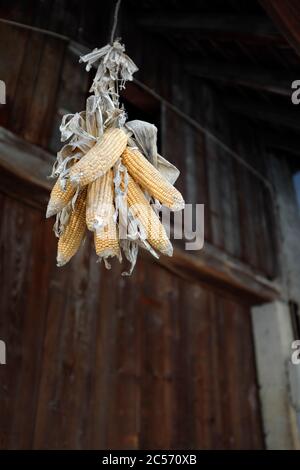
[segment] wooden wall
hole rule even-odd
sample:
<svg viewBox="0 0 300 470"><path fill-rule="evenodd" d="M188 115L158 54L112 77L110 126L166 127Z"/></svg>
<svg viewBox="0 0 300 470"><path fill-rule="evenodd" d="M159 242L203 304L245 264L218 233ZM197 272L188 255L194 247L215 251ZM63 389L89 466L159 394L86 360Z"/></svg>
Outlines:
<svg viewBox="0 0 300 470"><path fill-rule="evenodd" d="M131 278L121 277L118 265L106 272L97 262L91 245L88 241L77 257L64 269L55 268L55 243L50 222L45 223L43 212L1 193L0 199L1 217L0 248L1 258L0 335L7 345L7 365L0 368L0 448L34 448L97 449L172 448L176 449L211 448L259 448L263 445L254 361L249 305L242 299L202 283L188 283L145 257L139 260L136 271Z"/></svg>
<svg viewBox="0 0 300 470"><path fill-rule="evenodd" d="M249 309L251 304L244 296L210 280L188 282L145 256L140 260L132 278L121 278L118 264L109 273L97 264L89 241L66 269L55 268L55 239L51 229L52 221L45 223L43 206L33 208L26 198L7 190L21 183L14 179L0 187L1 227L1 256L0 337L7 342L7 366L1 367L0 410L0 448L236 448L260 448L264 446L258 398ZM165 108L161 116L162 146L165 155L183 171L178 184L188 202L205 203L207 242L268 278L273 278L277 274L271 202L261 184L214 144L171 111ZM0 77L7 82L8 103L1 110L1 124L28 141L53 152L57 147L57 125L63 112L82 110L90 81L68 49L66 41L0 24L1 48ZM183 74L176 53L158 38L137 31L124 15L122 31L129 53L141 68L138 78L201 122L220 133L239 152L264 171L264 151L254 141L254 129L241 127L224 114L221 103L210 88L199 82L193 82ZM66 8L63 15L56 5L45 26L64 32L64 23L68 17ZM99 32L107 19L104 14L99 21L92 46L102 46L104 34ZM94 22L82 15L82 26L73 35L74 39L83 40L78 31L89 31L88 25ZM40 20L35 16L34 24L39 25L45 15L40 13ZM65 34L73 29L70 20Z"/></svg>
<svg viewBox="0 0 300 470"><path fill-rule="evenodd" d="M210 138L195 129L171 110L166 110L164 114L165 118L163 139L165 156L178 166L182 172L178 182L178 187L185 196L185 201L194 204L201 203L205 205L205 240L223 252L236 259L240 260L257 272L262 274L269 279L274 279L278 276L277 253L277 230L275 222L275 208L271 193L259 179L222 149ZM232 127L223 125L223 129L230 133L230 138L224 139L238 154L266 177L266 163L264 150L251 125L242 125L231 118L230 123ZM209 120L209 112L213 110L204 103L202 109L206 110L205 119ZM214 106L213 111L215 117L222 113L222 107ZM212 95L208 88L205 99L210 99ZM223 114L224 123L228 122L228 116Z"/></svg>

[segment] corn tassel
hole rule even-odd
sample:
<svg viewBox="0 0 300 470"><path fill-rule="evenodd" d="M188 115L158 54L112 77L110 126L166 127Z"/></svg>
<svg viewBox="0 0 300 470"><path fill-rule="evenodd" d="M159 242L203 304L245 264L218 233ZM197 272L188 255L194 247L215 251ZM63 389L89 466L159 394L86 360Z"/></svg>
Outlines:
<svg viewBox="0 0 300 470"><path fill-rule="evenodd" d="M67 263L75 254L78 250L81 244L85 231L86 225L85 220L86 198L86 189L84 189L78 196L73 210L67 225L63 233L60 237L58 242L57 263L58 266L61 266Z"/></svg>
<svg viewBox="0 0 300 470"><path fill-rule="evenodd" d="M127 144L127 135L123 130L116 128L113 128L106 130L102 138L76 163L72 167L69 174L71 183L73 185L82 187L92 182L96 179L105 174L115 163L121 155Z"/></svg>
<svg viewBox="0 0 300 470"><path fill-rule="evenodd" d="M138 184L128 175L127 200L128 205L133 216L138 220L145 232L146 239L153 248L168 256L172 256L173 248L171 243L162 224L150 205Z"/></svg>
<svg viewBox="0 0 300 470"><path fill-rule="evenodd" d="M161 174L138 150L127 147L122 155L122 162L127 166L128 171L135 181L141 185L151 195L160 201L164 205L174 211L180 210L184 208L184 201L179 191L164 178Z"/></svg>
<svg viewBox="0 0 300 470"><path fill-rule="evenodd" d="M51 192L50 199L48 203L46 214L46 219L56 214L62 210L68 203L71 200L75 193L76 189L71 185L69 181L66 182L65 190L61 188L61 181L59 177L53 187Z"/></svg>
<svg viewBox="0 0 300 470"><path fill-rule="evenodd" d="M104 176L98 178L88 185L87 196L86 221L88 229L92 231L97 230L108 225L109 217L114 210L113 207L114 202L113 177L113 171L109 170Z"/></svg>

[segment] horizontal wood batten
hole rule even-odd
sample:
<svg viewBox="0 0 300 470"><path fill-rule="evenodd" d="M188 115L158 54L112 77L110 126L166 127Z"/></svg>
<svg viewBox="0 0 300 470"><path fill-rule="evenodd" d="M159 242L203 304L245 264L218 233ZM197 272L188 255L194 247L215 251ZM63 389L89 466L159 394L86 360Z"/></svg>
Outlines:
<svg viewBox="0 0 300 470"><path fill-rule="evenodd" d="M0 128L0 163L1 167L28 183L35 185L48 191L52 188L53 182L48 178L54 161L54 156L37 146L29 143L1 126Z"/></svg>

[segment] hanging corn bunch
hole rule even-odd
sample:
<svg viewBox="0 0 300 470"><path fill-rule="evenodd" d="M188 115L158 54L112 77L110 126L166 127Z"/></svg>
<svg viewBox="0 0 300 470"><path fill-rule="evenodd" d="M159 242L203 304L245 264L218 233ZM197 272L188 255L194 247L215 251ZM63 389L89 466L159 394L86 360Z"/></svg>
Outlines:
<svg viewBox="0 0 300 470"><path fill-rule="evenodd" d="M139 247L143 247L157 257L159 252L172 257L173 247L160 220L156 209L162 205L173 211L183 210L184 201L174 184L179 175L179 170L157 153L156 139L158 131L154 125L141 121L126 122L126 113L119 101L119 93L127 80L131 80L137 68L130 58L125 54L125 47L117 40L112 44L93 51L79 59L86 64L86 71L90 70L93 64L98 63L98 67L91 89L92 93L87 100L85 112L64 115L60 128L62 142L66 142L58 154L51 176L57 178L51 193L46 216L50 217L56 214L54 229L58 239L57 265L61 266L67 263L77 251L88 231L93 232L95 249L99 259L104 261L106 267L111 268L107 258L116 257L120 262L123 255L131 264L128 274L132 272L135 265Z"/></svg>

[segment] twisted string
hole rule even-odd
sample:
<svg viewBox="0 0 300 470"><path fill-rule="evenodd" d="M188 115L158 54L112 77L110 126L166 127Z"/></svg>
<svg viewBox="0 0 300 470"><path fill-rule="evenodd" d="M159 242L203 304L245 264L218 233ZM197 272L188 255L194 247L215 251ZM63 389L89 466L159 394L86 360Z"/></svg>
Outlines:
<svg viewBox="0 0 300 470"><path fill-rule="evenodd" d="M115 38L115 34L117 26L119 10L120 8L121 0L117 0L115 7L114 15L113 18L113 22L110 39L110 44L112 45Z"/></svg>

